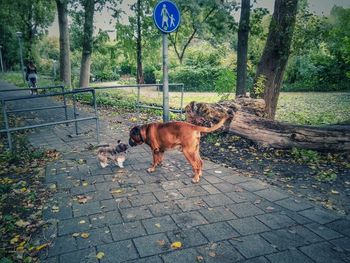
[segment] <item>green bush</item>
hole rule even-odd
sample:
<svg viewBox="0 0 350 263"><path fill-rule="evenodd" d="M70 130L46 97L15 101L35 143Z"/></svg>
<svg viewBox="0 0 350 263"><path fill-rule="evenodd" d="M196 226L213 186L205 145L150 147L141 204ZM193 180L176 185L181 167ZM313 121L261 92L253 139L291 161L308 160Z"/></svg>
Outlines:
<svg viewBox="0 0 350 263"><path fill-rule="evenodd" d="M112 70L113 69L105 69L101 71L96 71L94 75L95 79L99 81L107 81L118 80L120 79L120 75Z"/></svg>
<svg viewBox="0 0 350 263"><path fill-rule="evenodd" d="M187 66L182 66L184 67L179 67L169 71L169 83L184 83L185 89L187 91L195 91L199 92L206 91L214 91L216 81L219 75L220 68L214 67L208 67L198 68ZM172 90L178 90L180 87L172 87Z"/></svg>
<svg viewBox="0 0 350 263"><path fill-rule="evenodd" d="M215 91L222 96L222 99L227 99L229 95L235 92L236 90L236 73L229 69L222 69L220 72L218 77L215 83Z"/></svg>
<svg viewBox="0 0 350 263"><path fill-rule="evenodd" d="M144 71L144 80L146 84L154 84L156 83L155 68L151 66L145 66Z"/></svg>

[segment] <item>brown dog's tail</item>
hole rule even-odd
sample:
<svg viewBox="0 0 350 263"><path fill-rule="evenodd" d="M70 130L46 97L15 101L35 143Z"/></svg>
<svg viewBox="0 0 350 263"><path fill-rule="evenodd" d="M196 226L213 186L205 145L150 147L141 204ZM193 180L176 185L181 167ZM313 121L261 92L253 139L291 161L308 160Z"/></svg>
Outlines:
<svg viewBox="0 0 350 263"><path fill-rule="evenodd" d="M229 116L225 116L227 117L222 118L218 123L211 127L195 126L195 129L198 131L207 133L212 132L218 129L223 126L223 125L228 118L229 120Z"/></svg>

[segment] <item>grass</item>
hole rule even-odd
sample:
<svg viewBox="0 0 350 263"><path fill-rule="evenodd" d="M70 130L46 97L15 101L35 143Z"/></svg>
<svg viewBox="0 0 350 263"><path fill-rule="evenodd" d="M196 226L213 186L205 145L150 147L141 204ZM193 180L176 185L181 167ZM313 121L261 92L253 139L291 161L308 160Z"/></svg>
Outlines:
<svg viewBox="0 0 350 263"><path fill-rule="evenodd" d="M276 120L294 124L309 125L337 124L340 123L350 123L350 92L344 92L322 93L318 92L283 92L280 94L276 116ZM126 88L124 89L109 89L97 91L97 100L100 105L112 106L121 110L125 109L130 110L135 110L135 104L137 96L137 88ZM183 108L192 101L211 103L215 103L219 101L221 96L216 93L205 92L207 93L184 92ZM141 88L140 97L140 103L162 106L163 94L152 87ZM23 86L23 82L19 73L8 73L0 75L0 79L19 85ZM171 108L180 109L181 92L169 92L169 104ZM40 86L45 86L52 85L52 81L39 79ZM114 82L112 83L92 83L91 87L102 85L118 85Z"/></svg>

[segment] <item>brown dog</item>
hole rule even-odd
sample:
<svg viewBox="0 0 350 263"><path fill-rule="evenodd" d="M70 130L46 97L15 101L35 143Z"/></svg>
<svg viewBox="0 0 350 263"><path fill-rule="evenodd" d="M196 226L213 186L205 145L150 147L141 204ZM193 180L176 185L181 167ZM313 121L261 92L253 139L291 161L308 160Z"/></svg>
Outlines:
<svg viewBox="0 0 350 263"><path fill-rule="evenodd" d="M212 127L209 128L200 126L196 126L189 123L183 122L154 123L133 127L130 132L129 145L131 146L136 146L145 143L149 145L153 153L153 165L146 171L150 172L154 172L157 165L161 163L163 159L163 155L166 150L176 148L181 148L184 155L191 165L195 174L192 180L193 183L198 183L202 174L203 161L201 159L199 151L200 138L201 132L209 133L219 129L229 117L225 117L218 123Z"/></svg>

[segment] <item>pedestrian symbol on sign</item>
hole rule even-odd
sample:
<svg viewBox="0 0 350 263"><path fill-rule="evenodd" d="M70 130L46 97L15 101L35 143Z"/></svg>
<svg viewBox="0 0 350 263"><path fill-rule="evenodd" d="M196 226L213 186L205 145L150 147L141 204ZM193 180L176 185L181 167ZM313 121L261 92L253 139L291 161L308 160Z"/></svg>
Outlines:
<svg viewBox="0 0 350 263"><path fill-rule="evenodd" d="M165 33L169 33L173 32L178 28L180 21L180 13L178 9L175 4L169 1L162 1L157 4L157 5L154 10L153 16L155 24L161 31Z"/></svg>

